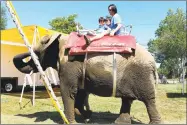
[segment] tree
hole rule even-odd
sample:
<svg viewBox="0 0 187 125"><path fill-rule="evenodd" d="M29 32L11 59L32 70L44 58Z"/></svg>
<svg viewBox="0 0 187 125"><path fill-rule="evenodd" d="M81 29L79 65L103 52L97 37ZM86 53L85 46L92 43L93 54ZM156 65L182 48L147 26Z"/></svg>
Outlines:
<svg viewBox="0 0 187 125"><path fill-rule="evenodd" d="M156 30L155 34L157 38L155 42L156 48L162 53L167 57L165 58L176 58L183 57L185 56L186 44L186 31L185 27L186 21L186 14L181 10L183 9L177 9L176 13L175 13L170 9L167 14L166 18L160 22L159 28Z"/></svg>
<svg viewBox="0 0 187 125"><path fill-rule="evenodd" d="M172 76L178 76L179 74L178 75L178 70L180 66L179 64L180 62L179 63L180 60L170 58L170 59L165 60L161 63L160 67L160 71L162 71L159 73L166 75L170 78L172 78Z"/></svg>
<svg viewBox="0 0 187 125"><path fill-rule="evenodd" d="M76 14L71 14L73 15L69 15L68 17L58 17L50 21L49 20L49 24L52 28L52 30L54 30L65 33L66 34L68 34L72 32L72 31L76 31L77 30L76 28L77 22L76 24L75 19L79 16ZM78 23L80 29L82 29L82 26Z"/></svg>
<svg viewBox="0 0 187 125"><path fill-rule="evenodd" d="M155 56L158 62L158 59L163 65L161 68L165 67L168 71L169 72L174 69L179 65L180 61L177 61L183 59L184 59L186 55L186 15L183 11L182 9L177 9L175 13L173 10L169 9L165 18L165 19L160 22L159 27L155 32L156 39L153 40L153 39L148 42L148 50L153 53L156 53ZM164 59L160 59L163 58L164 56Z"/></svg>
<svg viewBox="0 0 187 125"><path fill-rule="evenodd" d="M150 39L147 45L148 46L148 50L151 54L152 52L152 55L154 55L156 62L159 63L163 62L164 58L165 60L165 55L160 52L156 46L156 40L152 39Z"/></svg>
<svg viewBox="0 0 187 125"><path fill-rule="evenodd" d="M0 29L2 30L6 29L7 23L6 11L4 7L1 6L1 16Z"/></svg>

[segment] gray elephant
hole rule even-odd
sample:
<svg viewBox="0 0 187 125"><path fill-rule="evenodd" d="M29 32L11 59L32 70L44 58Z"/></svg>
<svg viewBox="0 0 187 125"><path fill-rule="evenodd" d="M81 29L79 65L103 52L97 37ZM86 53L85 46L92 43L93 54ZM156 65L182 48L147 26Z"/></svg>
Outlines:
<svg viewBox="0 0 187 125"><path fill-rule="evenodd" d="M105 97L109 97L113 94L117 98L122 98L122 103L119 117L115 121L115 123L123 124L127 123L131 123L130 114L130 110L133 100L139 100L143 102L146 106L148 114L150 119L150 123L161 123L161 118L157 110L155 102L155 85L158 79L155 62L151 54L140 45L138 43L136 46L136 50L131 54L116 54L117 66L117 71L116 86L113 86L113 72L112 68L113 64L112 60L114 55L111 53L98 53L88 54L86 64L84 83L83 80L83 64L85 56L68 56L67 51L64 46L67 42L67 37L60 34L49 36L44 36L37 47L34 48L34 52L38 55L40 62L44 70L48 67L52 67L58 71L60 80L60 88L63 102L64 106L64 111L66 116L70 123L76 123L75 118L75 107L77 107L80 112L84 117L86 119L91 114L84 110L84 101L88 93L92 93L96 95ZM32 59L26 63L21 60L31 55L29 53L26 53L15 56L13 60L16 68L20 71L24 73L29 73L32 69L34 72L38 72L36 67L33 63Z"/></svg>

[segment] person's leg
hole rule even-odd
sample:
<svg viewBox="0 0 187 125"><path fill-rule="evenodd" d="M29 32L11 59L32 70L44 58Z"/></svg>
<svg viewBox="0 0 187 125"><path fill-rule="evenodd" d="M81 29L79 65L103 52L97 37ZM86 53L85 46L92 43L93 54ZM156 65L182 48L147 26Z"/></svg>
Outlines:
<svg viewBox="0 0 187 125"><path fill-rule="evenodd" d="M101 32L103 33L98 34L95 36L91 38L89 38L85 35L84 34L84 38L85 40L87 45L88 45L93 41L99 39L100 39L104 36L109 34L109 31L107 30L105 31Z"/></svg>
<svg viewBox="0 0 187 125"><path fill-rule="evenodd" d="M90 39L91 42L98 39L102 38L104 35L104 33L100 33L102 34L97 34L97 35L91 38Z"/></svg>

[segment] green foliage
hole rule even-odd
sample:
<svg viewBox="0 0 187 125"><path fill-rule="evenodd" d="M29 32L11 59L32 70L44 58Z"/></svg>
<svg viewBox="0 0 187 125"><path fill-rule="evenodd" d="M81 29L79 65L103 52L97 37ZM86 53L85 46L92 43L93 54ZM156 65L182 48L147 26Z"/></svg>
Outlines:
<svg viewBox="0 0 187 125"><path fill-rule="evenodd" d="M152 53L156 52L156 46L155 48L156 44L155 46L155 40L154 39L150 39L147 45L148 45L148 51Z"/></svg>
<svg viewBox="0 0 187 125"><path fill-rule="evenodd" d="M159 74L161 74L165 75L165 76L169 74L168 70L165 68L158 68L157 70Z"/></svg>
<svg viewBox="0 0 187 125"><path fill-rule="evenodd" d="M172 78L172 76L177 77L178 77L179 73L178 75L178 70L180 67L179 63L180 65L180 60L176 59L175 59L169 58L171 59L163 60L163 61L160 66L159 72L160 71L159 73L163 74L168 76L168 78Z"/></svg>
<svg viewBox="0 0 187 125"><path fill-rule="evenodd" d="M58 17L50 21L49 20L49 24L52 28L52 30L54 30L65 33L66 34L68 34L72 32L72 31L76 31L76 27L77 23L76 24L75 19L79 16L76 14L72 14L72 15L67 16L69 17ZM80 29L82 29L82 26L78 23Z"/></svg>
<svg viewBox="0 0 187 125"><path fill-rule="evenodd" d="M155 54L156 61L162 63L160 68L166 73L167 72L171 72L172 70L176 70L180 62L178 60L182 58L185 58L186 54L186 13L184 13L182 9L177 9L175 13L173 10L169 9L169 12L168 10L167 15L164 20L161 20L161 21L158 28L155 32L156 39L151 39L148 43L148 49L150 52Z"/></svg>
<svg viewBox="0 0 187 125"><path fill-rule="evenodd" d="M157 43L157 41L153 39L150 39L148 43L148 51L152 53L153 54L154 54L156 62L159 63L163 62L164 58L165 60L165 55L161 53L158 49L156 45Z"/></svg>
<svg viewBox="0 0 187 125"><path fill-rule="evenodd" d="M1 6L1 16L0 29L2 30L6 29L7 23L6 11L4 7Z"/></svg>

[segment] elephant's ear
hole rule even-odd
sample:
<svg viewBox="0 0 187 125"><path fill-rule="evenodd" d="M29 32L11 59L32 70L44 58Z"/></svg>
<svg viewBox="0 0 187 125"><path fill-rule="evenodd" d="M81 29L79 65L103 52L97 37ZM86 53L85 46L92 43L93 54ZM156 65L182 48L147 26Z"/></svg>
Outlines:
<svg viewBox="0 0 187 125"><path fill-rule="evenodd" d="M66 54L65 56L65 46L68 42L69 35L63 35L63 34L59 37L58 41L59 39L59 57L60 61L66 62L68 57L67 56Z"/></svg>
<svg viewBox="0 0 187 125"><path fill-rule="evenodd" d="M43 45L43 44L47 44L52 36L50 35L46 35L42 37L39 43Z"/></svg>
<svg viewBox="0 0 187 125"><path fill-rule="evenodd" d="M61 35L58 40L59 40L59 42L61 45L62 46L67 44L68 42L69 35L65 35L61 34Z"/></svg>
<svg viewBox="0 0 187 125"><path fill-rule="evenodd" d="M56 33L52 35L47 35L43 36L37 45L37 46L34 47L34 50L41 52L44 52L42 51L46 50L46 48L50 46L61 34L60 33Z"/></svg>
<svg viewBox="0 0 187 125"><path fill-rule="evenodd" d="M41 48L43 48L42 52L43 51L52 44L55 40L61 36L61 34L60 33L56 33L51 36L49 41L42 45L44 46Z"/></svg>
<svg viewBox="0 0 187 125"><path fill-rule="evenodd" d="M44 45L48 43L51 37L50 35L47 35L43 36L37 44L37 45L34 46L33 49L34 50L38 52L41 52L43 49Z"/></svg>

